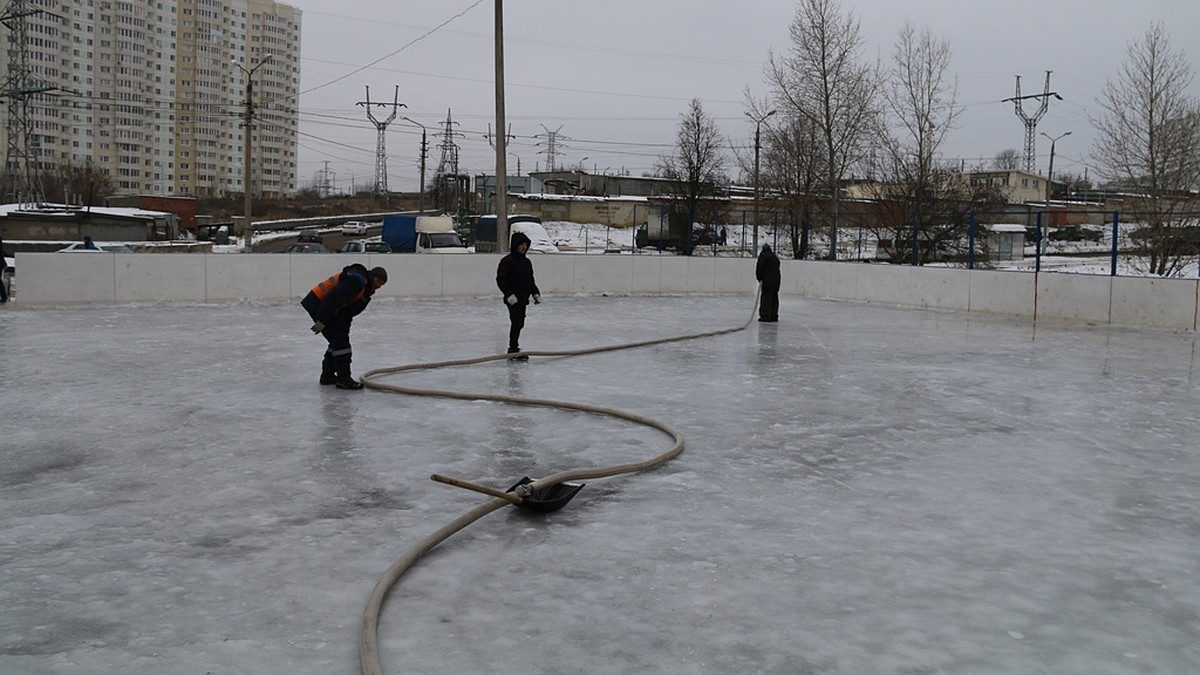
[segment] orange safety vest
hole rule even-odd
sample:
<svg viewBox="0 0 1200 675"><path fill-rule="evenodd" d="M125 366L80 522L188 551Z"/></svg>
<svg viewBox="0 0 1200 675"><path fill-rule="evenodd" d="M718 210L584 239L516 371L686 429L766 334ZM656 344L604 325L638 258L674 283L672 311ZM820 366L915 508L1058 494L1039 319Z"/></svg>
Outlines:
<svg viewBox="0 0 1200 675"><path fill-rule="evenodd" d="M310 291L318 300L323 302L326 296L340 281L343 273L338 273L323 281L314 286ZM365 286L356 296L345 304L350 305L362 298L366 291Z"/></svg>

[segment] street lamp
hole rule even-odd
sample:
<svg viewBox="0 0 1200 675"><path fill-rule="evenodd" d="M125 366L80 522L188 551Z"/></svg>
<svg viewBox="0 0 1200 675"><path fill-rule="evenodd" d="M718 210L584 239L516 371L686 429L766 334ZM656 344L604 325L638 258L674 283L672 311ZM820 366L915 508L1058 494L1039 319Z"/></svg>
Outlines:
<svg viewBox="0 0 1200 675"><path fill-rule="evenodd" d="M758 248L759 204L760 190L759 183L760 171L761 125L768 118L776 114L778 110L773 110L760 117L756 117L749 112L745 112L746 116L753 120L756 126L755 137L754 182L754 208L753 241L752 255L758 256Z"/></svg>
<svg viewBox="0 0 1200 675"><path fill-rule="evenodd" d="M423 213L424 206L426 162L427 150L426 127L422 124L406 116L402 118L418 126L422 129L420 156L420 182L418 207L420 212Z"/></svg>
<svg viewBox="0 0 1200 675"><path fill-rule="evenodd" d="M244 190L243 219L243 228L245 239L245 252L252 252L251 202L252 198L251 151L251 140L252 120L254 112L253 97L253 76L257 70L272 59L273 55L269 53L249 71L234 59L232 63L246 75L245 106L243 123L244 135L243 160L244 164L243 185Z"/></svg>
<svg viewBox="0 0 1200 675"><path fill-rule="evenodd" d="M1051 140L1051 145L1046 190L1046 215L1045 232L1042 234L1048 234L1049 230L1050 212L1050 202L1052 194L1052 185L1053 167L1055 155L1055 147L1056 141L1071 134L1070 130L1056 137L1052 137L1041 131L1041 135Z"/></svg>

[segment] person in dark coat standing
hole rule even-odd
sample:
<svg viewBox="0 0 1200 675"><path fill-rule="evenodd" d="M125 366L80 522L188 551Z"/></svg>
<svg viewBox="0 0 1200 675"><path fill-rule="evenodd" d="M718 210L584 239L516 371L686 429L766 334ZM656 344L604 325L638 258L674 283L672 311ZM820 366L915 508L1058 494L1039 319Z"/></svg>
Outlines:
<svg viewBox="0 0 1200 675"><path fill-rule="evenodd" d="M533 267L527 255L531 242L528 236L520 232L516 232L511 236L510 252L499 261L496 280L510 317L510 327L507 354L520 354L519 340L525 321L527 307L531 298L534 304L540 304L540 292L535 281ZM514 359L525 360L528 356L515 356Z"/></svg>
<svg viewBox="0 0 1200 675"><path fill-rule="evenodd" d="M779 292L781 283L780 260L768 244L764 244L758 257L756 268L756 278L761 285L761 293L759 315L759 322L778 322Z"/></svg>
<svg viewBox="0 0 1200 675"><path fill-rule="evenodd" d="M2 238L0 238L0 303L8 303L9 297L7 283L7 255L5 251Z"/></svg>
<svg viewBox="0 0 1200 675"><path fill-rule="evenodd" d="M322 371L319 382L323 385L334 384L338 389L359 390L364 385L351 377L352 348L349 334L353 318L362 312L369 303L375 291L387 282L387 273L381 266L368 270L363 264L355 263L345 267L342 271L319 283L300 302L314 322L311 330L322 335L329 343L322 362Z"/></svg>

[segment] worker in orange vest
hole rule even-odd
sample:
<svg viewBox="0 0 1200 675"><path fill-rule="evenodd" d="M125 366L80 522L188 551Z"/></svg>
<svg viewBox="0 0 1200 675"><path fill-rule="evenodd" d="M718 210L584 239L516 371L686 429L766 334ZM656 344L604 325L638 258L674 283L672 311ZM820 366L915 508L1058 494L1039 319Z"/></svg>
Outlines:
<svg viewBox="0 0 1200 675"><path fill-rule="evenodd" d="M317 284L300 302L314 321L311 331L322 335L329 343L322 362L322 372L319 382L323 385L335 385L337 389L357 390L363 388L363 384L351 377L352 350L349 333L353 318L362 312L370 302L372 296L387 280L387 272L381 266L368 270L363 264L355 263L345 267L342 271Z"/></svg>

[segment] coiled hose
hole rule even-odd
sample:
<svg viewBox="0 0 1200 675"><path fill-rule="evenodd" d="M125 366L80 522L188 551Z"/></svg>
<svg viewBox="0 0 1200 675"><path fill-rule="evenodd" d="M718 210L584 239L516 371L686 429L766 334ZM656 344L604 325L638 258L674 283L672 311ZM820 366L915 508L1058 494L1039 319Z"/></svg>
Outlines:
<svg viewBox="0 0 1200 675"><path fill-rule="evenodd" d="M463 392L402 386L377 382L377 378L401 372L471 365L510 358L506 353L465 359L405 365L371 370L362 376L363 383L369 388L403 394L469 400L499 401L524 405L573 410L615 417L661 430L673 439L673 445L661 454L647 460L602 468L572 469L539 478L527 487L533 491L568 481L600 478L648 470L674 459L684 450L684 437L676 428L659 420L614 408L567 401L476 392ZM378 652L378 621L384 599L405 572L435 546L480 518L511 503L506 499L495 497L464 513L424 538L389 567L371 591L361 617L359 648L362 675L383 675ZM530 351L521 353L529 356L564 357L585 355L716 336L746 329L751 324L761 296L761 286L756 294L749 319L740 326L692 334L568 351Z"/></svg>

